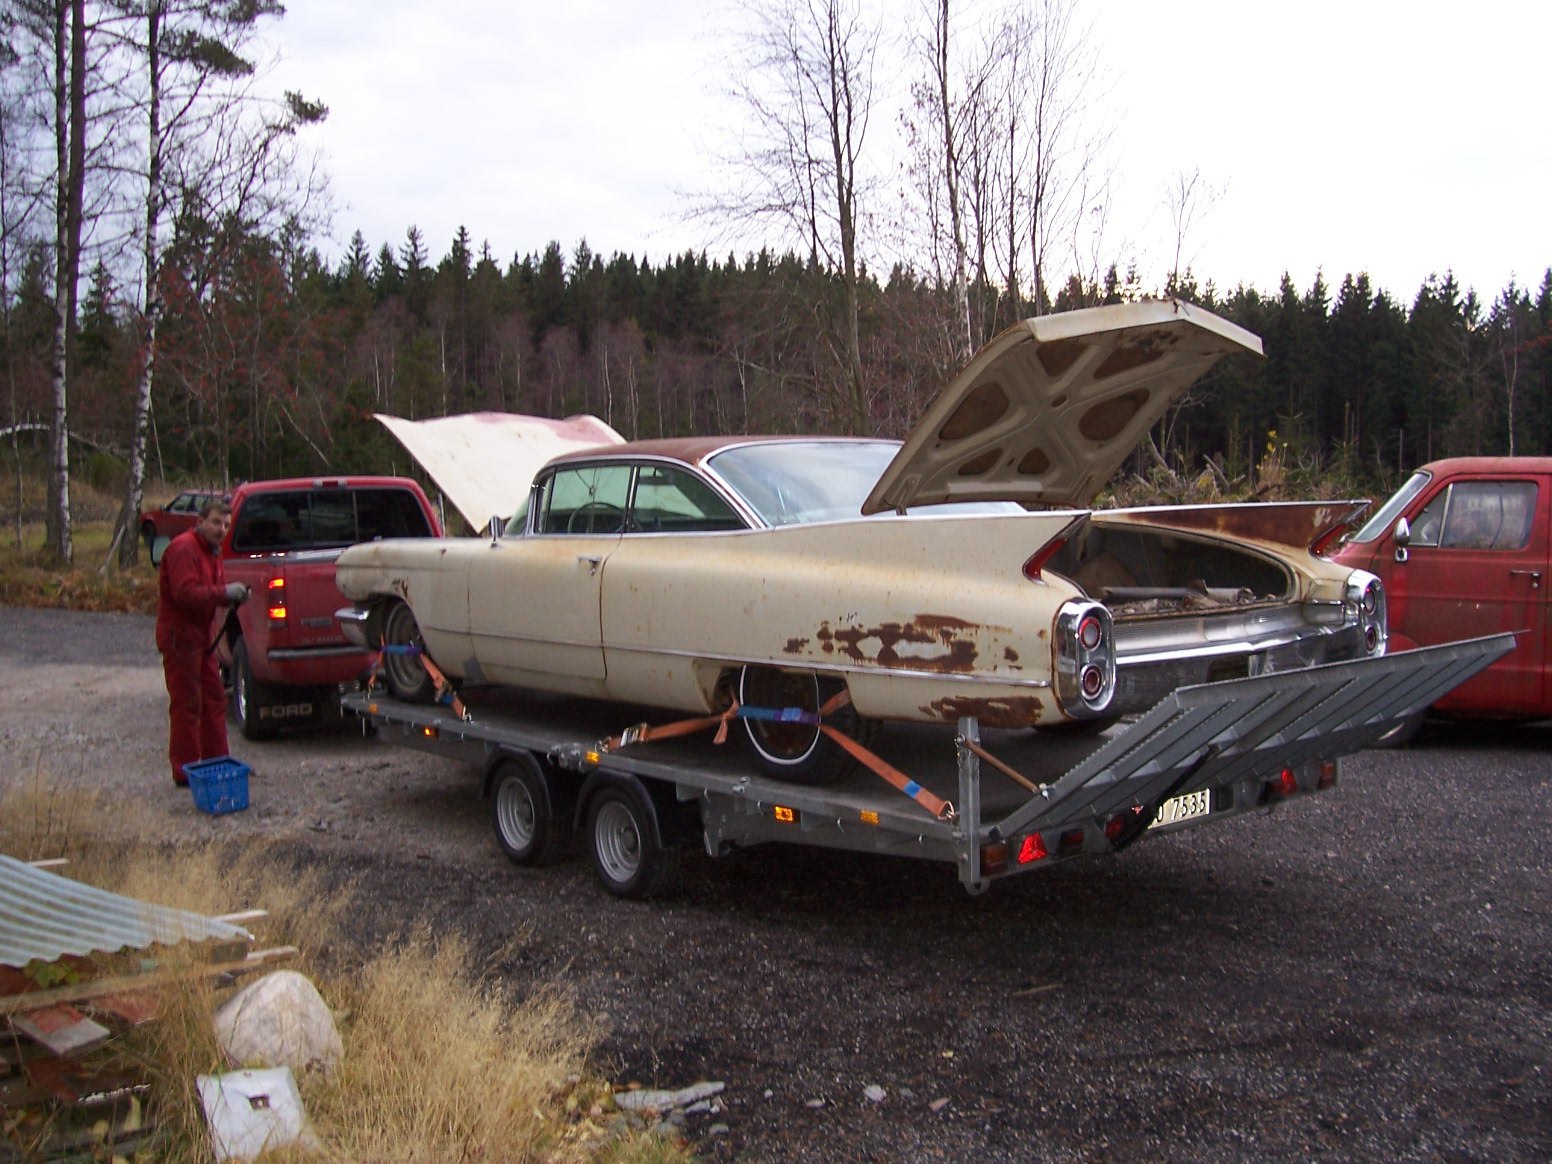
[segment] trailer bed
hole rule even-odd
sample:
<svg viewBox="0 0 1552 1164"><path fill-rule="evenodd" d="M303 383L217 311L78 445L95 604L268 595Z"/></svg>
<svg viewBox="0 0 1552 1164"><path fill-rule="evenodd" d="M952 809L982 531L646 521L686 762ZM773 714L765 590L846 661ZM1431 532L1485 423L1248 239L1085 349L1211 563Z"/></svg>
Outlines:
<svg viewBox="0 0 1552 1164"><path fill-rule="evenodd" d="M953 862L966 889L978 893L999 877L1046 868L1072 857L1116 852L1145 837L1211 823L1329 788L1336 782L1339 759L1373 743L1401 722L1514 647L1514 636L1503 634L1433 648L1178 689L1136 720L1089 739L1039 730L980 732L974 719L961 720L958 728L888 724L873 750L879 760L911 782L903 792L864 767L836 785L810 787L756 775L736 739L718 747L710 733L607 750L603 742L653 712L506 688L464 691L465 717L442 705L408 704L371 691L346 694L341 703L367 720L386 741L468 761L486 771L486 794L503 758L521 760L544 801L558 829L591 822L590 799L599 787L638 788L646 819L633 822L641 842L670 847L675 839L652 816L691 816L709 854L776 840ZM509 853L523 861L528 851L502 840ZM624 895L648 896L631 882ZM623 892L601 868L606 886ZM553 859L558 841L543 851Z"/></svg>

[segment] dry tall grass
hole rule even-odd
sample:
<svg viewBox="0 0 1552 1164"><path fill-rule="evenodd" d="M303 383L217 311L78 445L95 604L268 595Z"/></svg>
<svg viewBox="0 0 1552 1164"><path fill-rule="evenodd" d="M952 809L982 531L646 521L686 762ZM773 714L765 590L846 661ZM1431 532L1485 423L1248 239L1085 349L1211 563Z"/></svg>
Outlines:
<svg viewBox="0 0 1552 1164"><path fill-rule="evenodd" d="M693 1159L679 1143L624 1119L608 1100L609 1086L589 1074L588 1057L600 1033L577 1009L561 984L536 982L520 993L480 972L462 940L419 929L378 950L352 949L342 922L363 904L361 886L332 884L323 869L301 868L283 852L252 844L183 843L171 848L103 841L93 823L111 808L84 794L53 795L44 774L9 784L0 772L0 852L27 859L66 854L71 877L140 899L212 915L261 906L271 915L257 926L261 945L297 944L303 956L287 966L309 974L337 1016L346 1054L333 1075L311 1074L299 1081L319 1147L266 1155L276 1161L604 1161L616 1164L675 1164ZM211 1029L210 1014L228 992L194 978L164 993L161 1018L113 1041L117 1060L152 1081L161 1140L135 1159L180 1164L204 1164L211 1158L194 1076L229 1069ZM164 950L164 964L188 955Z"/></svg>

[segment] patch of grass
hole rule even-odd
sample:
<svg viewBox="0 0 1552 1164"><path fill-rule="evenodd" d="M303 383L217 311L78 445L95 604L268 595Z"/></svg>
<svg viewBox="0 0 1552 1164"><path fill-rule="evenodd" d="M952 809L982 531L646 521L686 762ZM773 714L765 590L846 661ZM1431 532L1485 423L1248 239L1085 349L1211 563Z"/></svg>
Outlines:
<svg viewBox="0 0 1552 1164"><path fill-rule="evenodd" d="M189 842L167 847L111 840L100 825L111 810L114 837L125 836L122 805L108 805L89 794L52 792L45 773L0 791L0 851L23 858L68 855L70 877L139 899L213 915L259 906L271 915L253 926L260 946L297 945L303 955L282 966L308 974L336 1014L346 1053L333 1074L308 1073L299 1082L319 1146L265 1155L265 1160L348 1161L604 1161L616 1164L681 1164L694 1159L680 1143L626 1119L611 1103L609 1085L589 1072L588 1057L601 1033L558 983L534 982L518 997L509 983L486 976L460 938L435 939L423 928L367 953L351 948L343 935L349 912L363 908L361 885L332 885L325 874L260 843ZM194 1077L230 1069L214 1037L210 1016L229 991L196 977L163 991L160 1018L111 1040L112 1061L151 1081L159 1140L134 1158L168 1164L205 1164L210 1152ZM190 955L176 948L156 954L165 965ZM139 951L112 962L119 967L139 961Z"/></svg>

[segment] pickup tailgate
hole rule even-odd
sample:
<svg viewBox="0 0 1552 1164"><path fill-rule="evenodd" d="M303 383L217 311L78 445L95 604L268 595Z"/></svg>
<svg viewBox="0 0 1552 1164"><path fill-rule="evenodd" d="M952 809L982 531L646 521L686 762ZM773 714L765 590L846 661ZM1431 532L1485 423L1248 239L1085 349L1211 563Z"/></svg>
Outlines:
<svg viewBox="0 0 1552 1164"><path fill-rule="evenodd" d="M989 831L994 839L1034 829L1051 830L1141 808L1148 817L1165 800L1185 793L1274 778L1281 770L1348 755L1374 743L1392 728L1515 647L1515 635L1507 633L1372 658L1178 689Z"/></svg>
<svg viewBox="0 0 1552 1164"><path fill-rule="evenodd" d="M269 560L269 573L272 578L283 578L287 616L283 633L272 623L273 647L303 650L349 645L333 613L346 603L335 582L335 564L341 550L337 549L293 553Z"/></svg>

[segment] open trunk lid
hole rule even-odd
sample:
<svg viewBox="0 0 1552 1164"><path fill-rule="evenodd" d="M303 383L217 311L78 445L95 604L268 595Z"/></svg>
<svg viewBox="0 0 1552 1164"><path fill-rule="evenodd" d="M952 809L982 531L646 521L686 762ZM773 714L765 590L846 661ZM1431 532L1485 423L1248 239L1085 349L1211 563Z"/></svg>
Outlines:
<svg viewBox="0 0 1552 1164"><path fill-rule="evenodd" d="M1237 352L1263 353L1257 336L1204 310L1177 300L1156 300L1100 307L1025 320L991 340L933 402L863 504L864 514L946 502L1007 500L1038 506L1086 507L1163 412L1224 356Z"/></svg>

